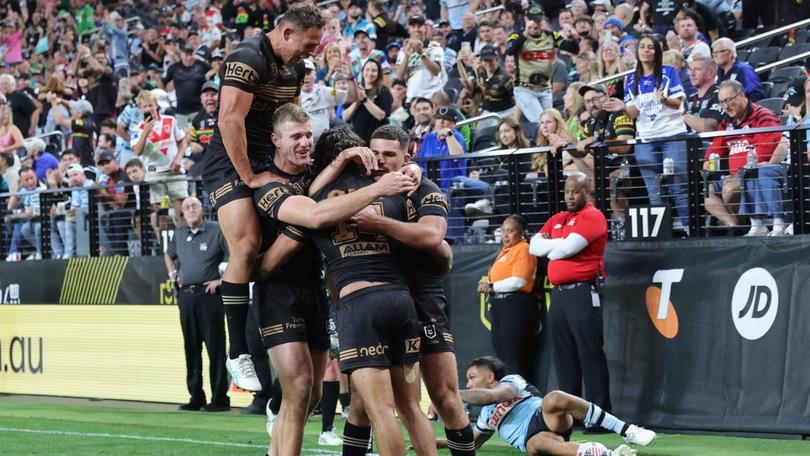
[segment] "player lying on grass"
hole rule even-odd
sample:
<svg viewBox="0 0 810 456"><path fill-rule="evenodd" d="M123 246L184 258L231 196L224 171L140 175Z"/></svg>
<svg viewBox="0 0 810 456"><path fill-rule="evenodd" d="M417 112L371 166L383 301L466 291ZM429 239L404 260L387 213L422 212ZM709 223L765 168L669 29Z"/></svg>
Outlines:
<svg viewBox="0 0 810 456"><path fill-rule="evenodd" d="M582 445L569 441L575 420L583 421L588 426L598 426L624 436L627 443L647 446L655 439L655 432L627 423L604 411L598 406L575 396L559 391L551 391L541 398L535 388L519 375L507 375L506 365L496 357L486 356L473 359L467 370L467 390L460 391L462 400L468 404L483 406L474 429L475 441L478 448L496 432L508 443L519 450L534 455L546 454L550 455L575 456L582 454L597 454L617 456L636 455L635 450L623 444L610 452L600 444L588 442Z"/></svg>

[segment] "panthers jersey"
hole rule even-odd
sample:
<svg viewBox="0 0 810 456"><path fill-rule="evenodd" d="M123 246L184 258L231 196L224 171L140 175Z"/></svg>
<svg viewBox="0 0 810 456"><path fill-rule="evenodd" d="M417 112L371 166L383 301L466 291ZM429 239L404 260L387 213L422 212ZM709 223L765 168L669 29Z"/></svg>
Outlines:
<svg viewBox="0 0 810 456"><path fill-rule="evenodd" d="M550 90L553 63L556 58L556 51L559 46L561 38L556 32L543 31L539 37L531 37L524 35L513 34L509 39L507 46L506 54L515 56L518 75L517 85L525 86L537 91Z"/></svg>
<svg viewBox="0 0 810 456"><path fill-rule="evenodd" d="M350 283L361 281L376 281L400 284L405 284L400 258L401 244L385 235L360 231L349 227L344 221L334 226L314 233L315 244L326 259L326 269L332 276L337 292ZM336 181L317 192L312 199L318 201L347 194L373 183L373 178L347 173L343 173ZM406 199L400 196L382 198L373 203L372 206L380 215L402 221L408 221Z"/></svg>
<svg viewBox="0 0 810 456"><path fill-rule="evenodd" d="M280 208L289 197L297 195L306 195L314 176L309 170L299 175L290 175L279 169L271 161L269 165L271 172L284 178L288 182L271 182L255 192L254 199L258 210L262 234L261 252L266 251L279 235L285 235L303 244L302 248L295 253L292 257L273 273L272 280L277 280L290 285L316 285L320 283L322 274L321 264L317 250L311 240L308 231L302 228L285 224L278 219L278 213Z"/></svg>
<svg viewBox="0 0 810 456"><path fill-rule="evenodd" d="M497 432L502 439L519 450L526 452L526 444L528 429L532 418L542 406L542 398L535 395L536 389L525 380L522 376L514 374L505 376L500 380L500 384L510 385L515 391L515 395L512 400L496 404L487 405L482 408L475 426L475 431L484 434L490 435Z"/></svg>
<svg viewBox="0 0 810 456"><path fill-rule="evenodd" d="M219 77L222 87L230 86L252 94L253 99L245 121L247 144L247 152L255 170L267 164L269 156L273 150L271 139L273 113L282 105L291 102L299 95L305 72L303 59L294 67L289 67L274 53L269 38L263 34L244 41L224 60L219 72ZM220 163L227 169L229 162L220 131L217 126L205 155L210 164L206 166L206 175L213 176L216 169L207 169Z"/></svg>
<svg viewBox="0 0 810 456"><path fill-rule="evenodd" d="M406 276L414 299L419 306L420 298L424 295L443 294L442 277L438 272L435 259L428 252L414 250L404 256ZM427 178L422 178L421 184L416 191L407 201L409 222L416 222L424 216L435 216L447 218L448 212L448 202L446 197L439 187Z"/></svg>

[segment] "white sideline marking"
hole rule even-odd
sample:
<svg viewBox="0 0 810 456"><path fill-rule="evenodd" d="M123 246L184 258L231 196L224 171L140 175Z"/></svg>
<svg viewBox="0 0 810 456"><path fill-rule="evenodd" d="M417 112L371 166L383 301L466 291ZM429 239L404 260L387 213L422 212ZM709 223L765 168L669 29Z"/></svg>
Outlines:
<svg viewBox="0 0 810 456"><path fill-rule="evenodd" d="M249 448L267 448L267 445L259 445L229 442L223 442L203 440L199 440L187 438L156 437L120 434L77 432L70 431L48 430L9 428L0 427L0 432L23 433L74 436L91 437L114 438L151 441L157 441L187 443L194 444ZM303 449L303 453L323 455L339 455L339 453L318 449Z"/></svg>

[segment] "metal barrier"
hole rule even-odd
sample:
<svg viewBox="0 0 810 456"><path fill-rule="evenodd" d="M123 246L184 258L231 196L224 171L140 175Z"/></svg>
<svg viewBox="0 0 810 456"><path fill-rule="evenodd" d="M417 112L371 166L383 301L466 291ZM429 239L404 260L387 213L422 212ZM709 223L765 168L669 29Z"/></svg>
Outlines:
<svg viewBox="0 0 810 456"><path fill-rule="evenodd" d="M482 152L422 160L428 176L447 192L451 207L447 236L459 242L491 242L497 239L497 229L505 217L511 214L520 214L526 217L532 231L539 229L551 214L564 210L564 176L577 170L590 176L594 185L592 200L610 221L611 239L622 240L641 207L667 208L672 217L671 224L665 228L682 237L695 237L744 234L763 235L772 224L774 235L810 233L810 219L807 147L807 126L779 127L717 132L655 139L594 144L583 157L571 146L554 155L549 147ZM734 148L730 158L704 158L712 141L727 138ZM770 139L756 143L752 153L738 137L770 134ZM615 149L629 146L635 149L619 154Z"/></svg>
<svg viewBox="0 0 810 456"><path fill-rule="evenodd" d="M77 256L139 256L162 255L162 248L180 216L168 198L163 199L157 204L150 204L151 187L166 183L159 181L149 182L94 185L89 187L69 187L34 190L0 194L0 218L3 222L0 232L0 260L15 261L25 258L33 259L66 258ZM189 195L195 195L203 201L204 206L208 206L198 179L183 178L173 179L188 182ZM71 207L74 191L81 202L78 207ZM8 210L10 197L18 201L12 209Z"/></svg>
<svg viewBox="0 0 810 456"><path fill-rule="evenodd" d="M810 25L810 19L805 19L758 35L735 42L735 45L738 49L751 43L759 41L779 35L793 29L808 25ZM755 72L760 73L785 64L800 60L803 58L807 58L809 53L804 53L799 56L795 56L774 62L755 69ZM632 69L609 76L594 81L593 84L603 84L626 76L634 72Z"/></svg>
<svg viewBox="0 0 810 456"><path fill-rule="evenodd" d="M59 140L60 148L59 153L63 152L66 148L65 136L64 136L63 132L59 130L54 131L46 134L37 135L35 136L39 138L44 140L47 144L51 141L47 140L52 137L57 137Z"/></svg>

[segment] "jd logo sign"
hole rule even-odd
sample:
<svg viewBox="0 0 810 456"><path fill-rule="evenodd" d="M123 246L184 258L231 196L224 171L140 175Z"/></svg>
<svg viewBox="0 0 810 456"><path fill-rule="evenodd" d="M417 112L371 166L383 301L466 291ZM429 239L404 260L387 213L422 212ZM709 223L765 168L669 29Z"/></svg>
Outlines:
<svg viewBox="0 0 810 456"><path fill-rule="evenodd" d="M749 340L756 340L764 336L774 323L778 310L779 297L778 290L775 280L769 272L762 268L752 268L745 272L737 282L733 292L731 306L732 319L737 330L742 337Z"/></svg>
<svg viewBox="0 0 810 456"><path fill-rule="evenodd" d="M654 283L660 283L662 287L654 286L649 286L646 291L645 299L649 317L657 331L663 336L671 340L678 335L679 323L677 313L670 299L672 285L681 281L683 277L684 269L671 269L669 270L657 270L654 275L652 281Z"/></svg>

